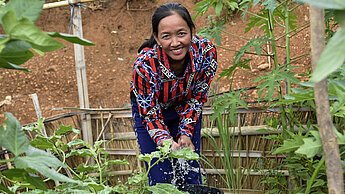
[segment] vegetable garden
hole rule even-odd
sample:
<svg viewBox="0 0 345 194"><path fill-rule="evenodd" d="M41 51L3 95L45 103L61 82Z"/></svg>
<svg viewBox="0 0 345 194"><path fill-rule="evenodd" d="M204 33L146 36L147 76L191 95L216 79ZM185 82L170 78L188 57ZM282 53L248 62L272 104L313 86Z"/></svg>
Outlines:
<svg viewBox="0 0 345 194"><path fill-rule="evenodd" d="M202 145L202 153L200 157L188 148L172 152L169 144L164 145L160 150L149 155L139 155L132 124L129 108L91 109L88 104L85 71L85 64L76 64L78 80L83 84L78 85L80 105L76 112L45 119L41 118L34 124L22 126L11 113L5 113L5 119L0 129L0 147L4 147L0 157L0 192L9 193L53 193L57 192L74 193L181 193L173 184L158 184L154 186L148 186L147 173L155 163L150 163L154 157L160 160L171 158L182 160L198 160L203 168L203 179L205 185L218 188L228 193L344 193L344 149L345 139L344 126L345 106L345 72L344 68L345 54L345 0L339 0L217 0L202 0L195 4L195 19L214 9L215 15L208 17L209 25L201 29L197 34L213 40L219 49L230 49L223 45L221 35L228 32L224 25L230 22L234 15L240 15L247 23L246 32L256 29L261 30L255 36L249 39L237 34L230 34L246 41L245 45L235 52L232 65L222 70L218 79L228 79L229 85L228 92L210 94L210 108L205 107L203 112ZM93 46L92 40L83 40L81 24L80 1L61 2L73 4L71 25L74 35L59 33L47 33L36 27L35 23L42 11L45 2L38 0L10 0L9 2L1 1L0 14L2 28L5 34L0 36L0 67L16 71L30 71L21 66L37 53L41 55L59 49L64 46L57 38L75 44L76 63L83 60L83 46ZM252 55L267 58L272 65L266 75L252 80L258 86L236 90L233 81L239 71L246 72L250 70ZM290 40L308 27L311 32L311 48L299 56L291 56ZM299 6L307 6L310 10L310 21L298 26L294 12ZM310 55L312 60L311 71L296 73L294 64L299 60ZM247 94L252 90L257 91L257 96L249 98ZM302 82L296 76L297 74L308 78L308 82ZM149 169L144 169L143 161L149 162ZM39 116L39 105L36 112Z"/></svg>

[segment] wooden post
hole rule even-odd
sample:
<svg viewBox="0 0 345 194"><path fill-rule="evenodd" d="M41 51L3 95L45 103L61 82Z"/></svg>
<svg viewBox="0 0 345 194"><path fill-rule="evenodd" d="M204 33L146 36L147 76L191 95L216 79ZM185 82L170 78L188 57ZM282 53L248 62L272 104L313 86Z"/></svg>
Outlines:
<svg viewBox="0 0 345 194"><path fill-rule="evenodd" d="M75 64L77 77L78 91L79 98L80 108L89 108L89 104L88 91L86 75L86 69L84 53L84 48L83 46L78 44L74 44L75 60ZM88 114L82 114L81 116L82 128L82 134L83 140L91 145L93 145L93 140L91 124L91 116ZM83 38L82 24L81 11L81 7L79 6L75 6L74 9L73 23L72 26L73 30L73 34L78 37Z"/></svg>
<svg viewBox="0 0 345 194"><path fill-rule="evenodd" d="M317 115L317 119L319 127L319 131L325 158L326 170L327 172L328 190L330 194L344 194L344 187L343 170L341 162L338 143L337 142L337 138L333 130L333 126L330 112L328 91L327 78L326 78L321 81L316 83L314 88L315 100ZM311 48L312 66L314 70L318 62L320 56L324 48L324 28L325 30L324 21L324 10L322 9L311 6L310 8L311 26Z"/></svg>
<svg viewBox="0 0 345 194"><path fill-rule="evenodd" d="M36 113L37 117L37 119L43 118L42 117L42 116L39 104L38 98L36 93L32 94L31 93L31 98L32 98ZM43 127L42 132L47 138L47 134L44 124Z"/></svg>
<svg viewBox="0 0 345 194"><path fill-rule="evenodd" d="M42 114L40 108L38 98L36 93L32 94L31 93L31 98L32 98L36 113L37 117L37 119L38 119L42 118ZM43 127L42 132L45 136L46 137L47 137L47 133L44 124ZM59 181L55 181L57 180L54 181L56 186L59 186L60 185ZM52 153L48 150L47 151L48 153Z"/></svg>

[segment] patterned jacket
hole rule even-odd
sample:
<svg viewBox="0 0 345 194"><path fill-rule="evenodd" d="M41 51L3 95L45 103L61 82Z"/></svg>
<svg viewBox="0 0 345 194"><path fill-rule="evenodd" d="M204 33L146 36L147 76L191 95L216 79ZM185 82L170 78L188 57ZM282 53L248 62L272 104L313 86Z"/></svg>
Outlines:
<svg viewBox="0 0 345 194"><path fill-rule="evenodd" d="M172 107L176 110L180 117L178 136L185 135L191 138L199 116L202 112L202 106L207 100L207 93L211 82L215 74L217 66L217 60L216 49L212 43L208 40L198 36L193 36L191 45L189 51L189 62L182 77L177 77L172 70L166 54L163 49L155 45L154 48L144 48L139 54L134 64L133 73L133 78L131 82L131 93L135 95L135 100L138 105L140 114L144 119L143 123L154 142L158 145L163 140L172 138L167 127L164 123L162 114L162 110Z"/></svg>

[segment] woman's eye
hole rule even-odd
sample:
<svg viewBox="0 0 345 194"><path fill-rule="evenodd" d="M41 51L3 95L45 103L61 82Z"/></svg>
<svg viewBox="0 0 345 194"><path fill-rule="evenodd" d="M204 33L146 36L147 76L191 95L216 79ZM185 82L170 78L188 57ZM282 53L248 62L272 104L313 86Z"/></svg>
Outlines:
<svg viewBox="0 0 345 194"><path fill-rule="evenodd" d="M165 35L160 38L164 39L168 39L169 37L169 35Z"/></svg>
<svg viewBox="0 0 345 194"><path fill-rule="evenodd" d="M178 36L179 34L179 36L183 36L187 34L186 32L179 32Z"/></svg>

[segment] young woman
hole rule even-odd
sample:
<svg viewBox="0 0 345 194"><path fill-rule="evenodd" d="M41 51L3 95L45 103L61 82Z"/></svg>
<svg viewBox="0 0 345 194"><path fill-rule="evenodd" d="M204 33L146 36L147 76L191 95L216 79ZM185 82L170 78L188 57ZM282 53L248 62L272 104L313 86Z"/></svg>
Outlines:
<svg viewBox="0 0 345 194"><path fill-rule="evenodd" d="M184 147L189 147L200 155L200 144L201 138L200 134L202 117L202 106L206 102L208 89L216 71L217 65L216 49L210 41L201 37L193 35L195 27L187 9L178 3L169 3L161 6L155 11L152 17L152 34L150 39L143 43L139 50L138 56L134 64L133 73L133 78L131 84L131 97L132 111L134 122L134 129L137 135L138 142L142 153L150 153L157 150L157 146L161 146L164 141L173 141L172 148L177 149ZM166 161L159 163L150 170L149 175L149 185L155 185L156 183L195 184L201 184L201 177L199 165L197 161L189 161L190 167L182 170L172 169L171 161ZM177 179L175 175L179 175Z"/></svg>

